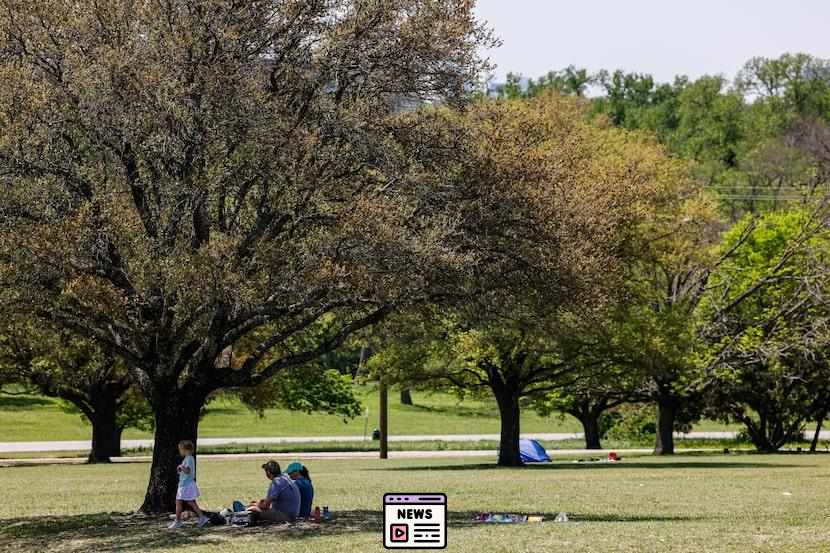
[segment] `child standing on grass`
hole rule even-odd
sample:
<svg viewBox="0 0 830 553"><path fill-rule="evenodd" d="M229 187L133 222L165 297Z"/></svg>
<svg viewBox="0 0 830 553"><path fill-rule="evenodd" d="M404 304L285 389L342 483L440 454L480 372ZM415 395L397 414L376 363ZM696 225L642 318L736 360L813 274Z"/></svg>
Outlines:
<svg viewBox="0 0 830 553"><path fill-rule="evenodd" d="M195 447L192 441L186 440L178 444L179 452L183 459L182 463L178 465L177 470L179 474L179 480L176 501L176 519L167 527L170 529L178 529L183 526L182 519L182 513L186 504L199 516L197 527L201 528L205 526L209 520L200 509L196 501L200 494L196 481L196 463L193 455Z"/></svg>

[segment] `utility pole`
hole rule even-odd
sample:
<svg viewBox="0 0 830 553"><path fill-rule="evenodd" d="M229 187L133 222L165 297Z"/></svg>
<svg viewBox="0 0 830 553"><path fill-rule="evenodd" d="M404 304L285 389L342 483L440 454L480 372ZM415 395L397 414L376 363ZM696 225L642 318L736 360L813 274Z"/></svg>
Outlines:
<svg viewBox="0 0 830 553"><path fill-rule="evenodd" d="M379 428L380 436L379 451L380 459L388 459L388 388L383 370L380 368L378 376L379 400ZM365 365L372 353L370 346L364 346L361 350L359 365L359 370L364 369Z"/></svg>

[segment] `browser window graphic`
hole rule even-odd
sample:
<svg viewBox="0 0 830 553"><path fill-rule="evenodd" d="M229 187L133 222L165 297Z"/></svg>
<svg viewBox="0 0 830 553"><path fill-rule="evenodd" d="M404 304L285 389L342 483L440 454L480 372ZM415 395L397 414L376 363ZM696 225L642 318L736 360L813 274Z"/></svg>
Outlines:
<svg viewBox="0 0 830 553"><path fill-rule="evenodd" d="M388 549L442 549L446 547L446 508L447 502L446 495L442 493L391 493L384 495L384 546Z"/></svg>

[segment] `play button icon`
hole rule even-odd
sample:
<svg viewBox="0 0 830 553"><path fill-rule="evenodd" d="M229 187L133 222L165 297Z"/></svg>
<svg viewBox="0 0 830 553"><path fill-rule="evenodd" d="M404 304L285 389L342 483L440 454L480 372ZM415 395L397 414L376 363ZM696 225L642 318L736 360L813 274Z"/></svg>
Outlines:
<svg viewBox="0 0 830 553"><path fill-rule="evenodd" d="M394 524L390 526L390 540L393 542L408 542L408 525L404 524Z"/></svg>

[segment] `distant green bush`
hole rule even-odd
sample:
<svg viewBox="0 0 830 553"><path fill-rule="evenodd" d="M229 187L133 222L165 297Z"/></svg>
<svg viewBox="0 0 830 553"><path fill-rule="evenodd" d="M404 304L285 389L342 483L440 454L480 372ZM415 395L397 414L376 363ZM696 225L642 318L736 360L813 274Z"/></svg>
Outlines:
<svg viewBox="0 0 830 553"><path fill-rule="evenodd" d="M607 437L614 440L636 441L646 439L651 439L656 433L656 423L657 411L656 406L649 404L625 404L609 412L606 420L607 428Z"/></svg>

